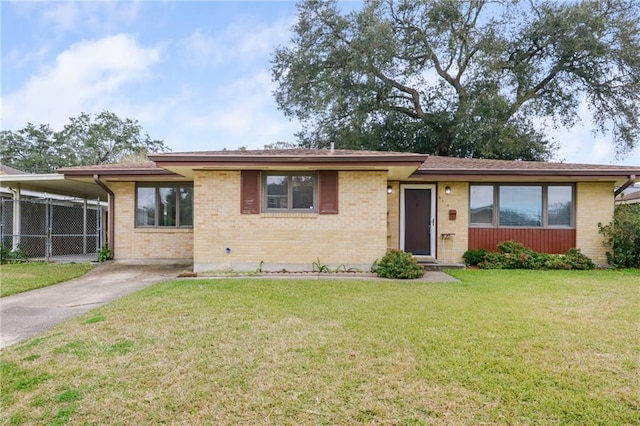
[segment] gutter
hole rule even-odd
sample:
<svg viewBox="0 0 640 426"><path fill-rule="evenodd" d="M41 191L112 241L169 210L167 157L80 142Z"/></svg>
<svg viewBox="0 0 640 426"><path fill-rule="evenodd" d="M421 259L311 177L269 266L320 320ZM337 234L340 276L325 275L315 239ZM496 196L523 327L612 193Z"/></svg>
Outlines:
<svg viewBox="0 0 640 426"><path fill-rule="evenodd" d="M633 174L629 176L629 178L626 183L625 183L617 189L616 189L614 193L614 197L616 197L621 193L627 188L635 183L636 176L637 175Z"/></svg>
<svg viewBox="0 0 640 426"><path fill-rule="evenodd" d="M94 182L104 190L108 195L108 226L107 243L109 244L109 248L111 252L111 257L114 258L114 234L114 222L115 224L114 215L114 210L115 206L114 203L115 195L111 189L103 182L100 180L100 176L98 174L94 174L93 177Z"/></svg>

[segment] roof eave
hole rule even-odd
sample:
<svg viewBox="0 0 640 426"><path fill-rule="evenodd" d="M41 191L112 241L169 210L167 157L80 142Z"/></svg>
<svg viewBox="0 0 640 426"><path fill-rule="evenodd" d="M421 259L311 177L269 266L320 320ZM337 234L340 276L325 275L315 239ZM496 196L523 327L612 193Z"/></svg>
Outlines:
<svg viewBox="0 0 640 426"><path fill-rule="evenodd" d="M290 156L238 155L219 156L213 155L183 155L173 156L164 154L162 155L150 155L149 159L154 162L160 167L171 165L176 166L227 166L231 163L240 165L247 164L253 165L263 163L273 165L316 164L350 164L354 163L375 164L386 164L390 165L403 164L414 164L418 167L425 162L429 155L416 155L372 156L356 155Z"/></svg>
<svg viewBox="0 0 640 426"><path fill-rule="evenodd" d="M93 177L95 174L103 177L177 177L177 174L162 168L152 169L148 168L134 169L77 169L59 169L58 173L62 174L66 177L89 178Z"/></svg>
<svg viewBox="0 0 640 426"><path fill-rule="evenodd" d="M591 170L555 169L515 170L477 169L472 170L466 169L430 169L428 170L417 170L411 177L459 177L463 176L466 179L474 177L486 177L507 178L528 177L526 178L545 177L585 178L596 179L623 179L627 178L631 175L635 174L635 170Z"/></svg>

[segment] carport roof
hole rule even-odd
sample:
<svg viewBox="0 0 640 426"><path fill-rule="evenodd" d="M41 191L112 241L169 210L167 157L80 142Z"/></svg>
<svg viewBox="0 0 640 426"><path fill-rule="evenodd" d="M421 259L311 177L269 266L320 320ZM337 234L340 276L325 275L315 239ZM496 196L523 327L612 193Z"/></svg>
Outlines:
<svg viewBox="0 0 640 426"><path fill-rule="evenodd" d="M0 176L0 186L18 190L24 190L79 198L107 200L107 193L97 184L90 182L67 179L62 174L6 174Z"/></svg>

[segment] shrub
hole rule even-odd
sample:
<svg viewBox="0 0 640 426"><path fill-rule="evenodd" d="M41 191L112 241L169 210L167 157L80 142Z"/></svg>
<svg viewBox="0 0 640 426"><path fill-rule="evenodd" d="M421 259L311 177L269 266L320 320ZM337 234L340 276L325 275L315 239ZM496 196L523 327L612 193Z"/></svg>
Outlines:
<svg viewBox="0 0 640 426"><path fill-rule="evenodd" d="M514 241L506 241L498 244L497 246L498 252L504 254L504 269L540 269L540 263L538 259L538 253Z"/></svg>
<svg viewBox="0 0 640 426"><path fill-rule="evenodd" d="M110 249L108 245L109 244L104 244L100 250L98 254L98 261L101 263L106 261L110 259L111 255Z"/></svg>
<svg viewBox="0 0 640 426"><path fill-rule="evenodd" d="M0 244L0 264L11 263L21 263L27 261L27 255L22 249L19 244L16 250L11 250L7 247Z"/></svg>
<svg viewBox="0 0 640 426"><path fill-rule="evenodd" d="M578 269L582 270L595 268L595 264L588 257L581 253L579 249L571 249L562 255L554 254L538 253L533 250L513 241L508 241L498 244L496 252L487 252L482 261L478 263L478 267L485 269Z"/></svg>
<svg viewBox="0 0 640 426"><path fill-rule="evenodd" d="M378 262L376 264L375 271L378 277L396 279L412 279L421 278L424 274L424 269L419 265L414 257L409 253L399 250L391 250Z"/></svg>
<svg viewBox="0 0 640 426"><path fill-rule="evenodd" d="M594 269L596 266L592 260L581 252L580 249L571 248L573 249L568 250L564 257L567 264L571 266L571 269L576 269L583 270Z"/></svg>
<svg viewBox="0 0 640 426"><path fill-rule="evenodd" d="M609 224L605 226L599 225L599 231L607 238L607 242L611 250L606 253L608 263L616 267L640 267L640 203L626 204L617 205L615 208L613 221Z"/></svg>
<svg viewBox="0 0 640 426"><path fill-rule="evenodd" d="M473 250L468 250L463 254L463 258L467 266L475 266L485 259L484 258L487 253L487 249L471 249Z"/></svg>

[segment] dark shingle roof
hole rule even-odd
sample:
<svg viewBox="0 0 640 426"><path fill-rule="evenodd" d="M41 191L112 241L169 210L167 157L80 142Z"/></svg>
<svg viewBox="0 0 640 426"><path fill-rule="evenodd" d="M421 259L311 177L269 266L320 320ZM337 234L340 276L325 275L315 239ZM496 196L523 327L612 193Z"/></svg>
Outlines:
<svg viewBox="0 0 640 426"><path fill-rule="evenodd" d="M516 161L429 156L427 160L422 164L414 174L416 176L525 176L565 176L584 177L588 176L595 177L623 177L635 174L640 174L640 167L585 164L564 163L554 162Z"/></svg>
<svg viewBox="0 0 640 426"><path fill-rule="evenodd" d="M157 153L149 155L156 160L169 157L254 157L280 157L284 158L295 157L395 157L418 156L426 156L423 154L419 154L402 152L380 151L356 150L347 150L337 149L333 151L326 149L312 149L295 148L291 149L242 150L202 151Z"/></svg>
<svg viewBox="0 0 640 426"><path fill-rule="evenodd" d="M84 166L64 167L57 170L59 172L64 172L76 170L94 170L98 171L109 170L133 170L142 169L144 170L158 168L154 162L148 161L149 162L137 163L115 163L111 164L89 165Z"/></svg>
<svg viewBox="0 0 640 426"><path fill-rule="evenodd" d="M531 176L612 177L621 178L640 173L640 167L525 161L514 161L432 156L421 154L399 152L352 150L304 149L294 149L174 152L150 154L151 161L140 163L107 164L62 168L57 171L66 175L116 174L131 175L176 175L163 167L170 168L170 164L192 164L205 163L214 165L234 163L241 164L260 164L264 163L279 164L299 163L336 164L389 162L410 164L424 160L414 173L413 177L428 176L438 177L501 176Z"/></svg>
<svg viewBox="0 0 640 426"><path fill-rule="evenodd" d="M0 175L13 175L26 174L28 173L18 169L17 169L1 164L0 165Z"/></svg>
<svg viewBox="0 0 640 426"><path fill-rule="evenodd" d="M638 191L627 193L623 193L619 195L616 197L616 201L623 201L640 200L640 190L636 190Z"/></svg>
<svg viewBox="0 0 640 426"><path fill-rule="evenodd" d="M430 156L421 166L418 170L510 170L514 171L519 170L610 170L626 170L633 168L630 166L617 166L586 164L569 163L534 161L516 161L485 159L463 158L434 156ZM634 169L640 170L640 166Z"/></svg>

